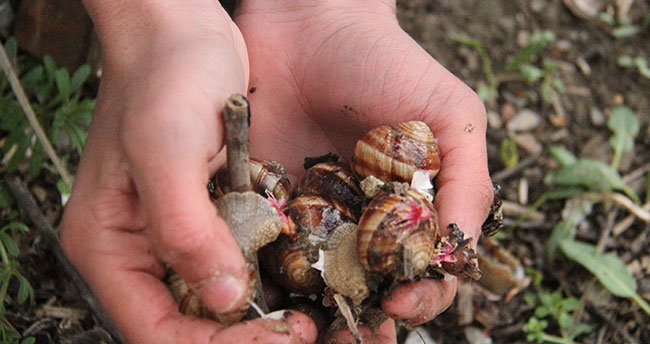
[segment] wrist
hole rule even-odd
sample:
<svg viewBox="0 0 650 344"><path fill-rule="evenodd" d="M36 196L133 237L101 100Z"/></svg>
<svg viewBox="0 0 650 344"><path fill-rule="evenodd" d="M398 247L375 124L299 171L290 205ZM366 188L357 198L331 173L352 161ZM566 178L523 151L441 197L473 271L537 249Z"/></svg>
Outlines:
<svg viewBox="0 0 650 344"><path fill-rule="evenodd" d="M110 1L98 0L83 0L85 5L96 27L102 46L105 61L114 62L119 59L124 64L130 59L137 59L138 55L148 54L160 44L172 45L176 42L181 43L199 35L206 35L213 37L217 35L232 39L232 32L231 21L227 14L217 1L207 0L141 0L137 1L119 0Z"/></svg>

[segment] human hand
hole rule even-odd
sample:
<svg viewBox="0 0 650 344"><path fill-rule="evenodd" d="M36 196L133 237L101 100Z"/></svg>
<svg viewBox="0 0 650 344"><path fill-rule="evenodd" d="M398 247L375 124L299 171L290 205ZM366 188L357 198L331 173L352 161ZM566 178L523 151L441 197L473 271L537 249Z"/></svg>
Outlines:
<svg viewBox="0 0 650 344"><path fill-rule="evenodd" d="M365 1L286 1L281 4L265 0L244 0L235 15L235 20L245 37L251 62L251 88L256 88L249 96L253 112L251 134L251 156L281 161L294 178L302 172L302 157L334 152L349 158L355 143L366 131L379 125L412 120L424 120L439 140L442 162L441 170L436 180L437 192L435 202L441 228L445 231L448 223L455 223L471 237L474 249L492 198L492 188L487 169L485 136L486 120L484 107L474 92L441 66L400 28L396 18L394 1L369 0ZM427 279L399 286L382 303L383 310L393 318L417 324L431 320L450 305L456 292L456 280L436 281ZM390 323L383 326L371 340L378 342L395 342L394 325ZM332 340L346 342L345 338L335 336Z"/></svg>
<svg viewBox="0 0 650 344"><path fill-rule="evenodd" d="M246 49L240 33L217 2L196 0L192 3L172 1L89 1L85 2L98 30L104 53L102 80L93 120L70 200L67 204L61 226L61 238L66 254L79 270L126 338L131 343L222 343L256 341L270 343L289 343L315 340L315 325L305 316L295 311L286 321L290 327L277 326L279 321L258 319L226 328L212 321L183 316L162 280L169 265L192 285L210 310L220 312L234 310L242 305L246 296L247 272L242 254L226 225L210 202L206 186L209 177L217 168L217 154L222 147L223 131L219 113L229 94L245 92L248 77Z"/></svg>

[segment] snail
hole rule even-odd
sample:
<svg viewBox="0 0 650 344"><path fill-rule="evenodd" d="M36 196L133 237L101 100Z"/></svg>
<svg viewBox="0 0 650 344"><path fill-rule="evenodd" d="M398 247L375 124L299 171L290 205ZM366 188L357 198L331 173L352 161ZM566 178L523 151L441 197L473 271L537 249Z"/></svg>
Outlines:
<svg viewBox="0 0 650 344"><path fill-rule="evenodd" d="M403 182L411 182L414 172L418 170L424 171L428 175L429 179L433 179L440 169L440 154L436 140L426 123L419 121L410 121L391 126L381 126L367 132L356 144L352 161L352 170L362 179L372 175L386 182L394 181Z"/></svg>
<svg viewBox="0 0 650 344"><path fill-rule="evenodd" d="M324 286L320 273L310 266L318 260L318 251L327 241L333 230L338 226L343 223L352 221L353 216L344 204L337 202L333 202L323 197L314 195L302 195L291 200L284 209L284 213L295 223L295 235L283 235L276 241L263 250L265 266L276 280L288 290L299 293L311 293L320 291Z"/></svg>
<svg viewBox="0 0 650 344"><path fill-rule="evenodd" d="M353 215L355 220L359 217L361 211L363 200L362 192L359 186L359 182L348 165L342 162L320 162L310 167L298 182L294 192L297 195L318 195L329 199L334 202L341 202L348 208Z"/></svg>
<svg viewBox="0 0 650 344"><path fill-rule="evenodd" d="M271 160L259 161L261 160L250 159L249 164L252 190L266 197L267 189L278 201L288 200L291 192L291 187L289 179L286 176L284 168L279 162ZM216 199L225 194L231 191L228 169L225 167L218 170L214 177L210 181L208 185L209 192L212 199Z"/></svg>
<svg viewBox="0 0 650 344"><path fill-rule="evenodd" d="M437 215L432 203L420 192L403 183L390 183L370 202L364 211L358 223L357 250L362 265L368 272L390 275L399 280L412 280L424 274L431 263L436 243L440 238L437 221Z"/></svg>

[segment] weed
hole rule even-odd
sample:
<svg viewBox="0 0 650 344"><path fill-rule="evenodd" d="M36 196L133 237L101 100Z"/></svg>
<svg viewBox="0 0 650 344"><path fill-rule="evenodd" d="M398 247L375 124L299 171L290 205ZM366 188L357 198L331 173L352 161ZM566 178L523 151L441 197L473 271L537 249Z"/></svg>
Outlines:
<svg viewBox="0 0 650 344"><path fill-rule="evenodd" d="M647 61L644 57L638 56L634 58L627 55L623 55L618 58L617 62L619 66L627 68L631 68L635 67L638 70L639 74L646 78L650 79L650 68Z"/></svg>

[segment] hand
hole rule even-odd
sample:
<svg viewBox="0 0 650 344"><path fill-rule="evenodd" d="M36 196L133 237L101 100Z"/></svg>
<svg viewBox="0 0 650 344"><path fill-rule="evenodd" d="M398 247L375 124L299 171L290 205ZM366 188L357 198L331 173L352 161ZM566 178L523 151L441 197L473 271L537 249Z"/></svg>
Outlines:
<svg viewBox="0 0 650 344"><path fill-rule="evenodd" d="M365 1L285 1L280 4L265 0L244 0L234 17L246 40L251 63L250 100L252 105L251 156L282 161L290 174L300 175L303 157L333 152L349 158L355 143L366 131L379 125L410 120L421 120L426 122L439 140L442 159L441 171L436 179L437 192L435 202L443 231L449 223L457 223L472 239L475 246L492 197L492 189L487 167L485 136L486 118L483 105L474 92L441 66L400 28L396 19L394 1L369 0ZM382 301L382 309L393 318L406 320L413 324L429 321L449 306L456 292L456 281L423 280L395 288L390 296ZM393 332L390 341L394 341L394 327L384 324L383 333ZM474 130L465 130L471 125Z"/></svg>
<svg viewBox="0 0 650 344"><path fill-rule="evenodd" d="M212 321L183 316L163 282L166 266L170 266L195 288L209 309L220 312L237 309L244 303L247 277L243 256L223 220L219 218L208 197L206 186L209 177L217 168L217 154L221 148L223 129L219 114L229 94L246 91L248 60L241 34L215 1L196 1L192 4L173 1L89 1L85 3L97 26L104 51L103 74L93 120L70 200L66 207L61 226L61 237L66 253L82 274L117 325L130 343L224 343L260 340L267 343L284 343L315 340L315 326L305 315L295 312L286 320L290 330L277 332L278 321L257 319L226 328Z"/></svg>

